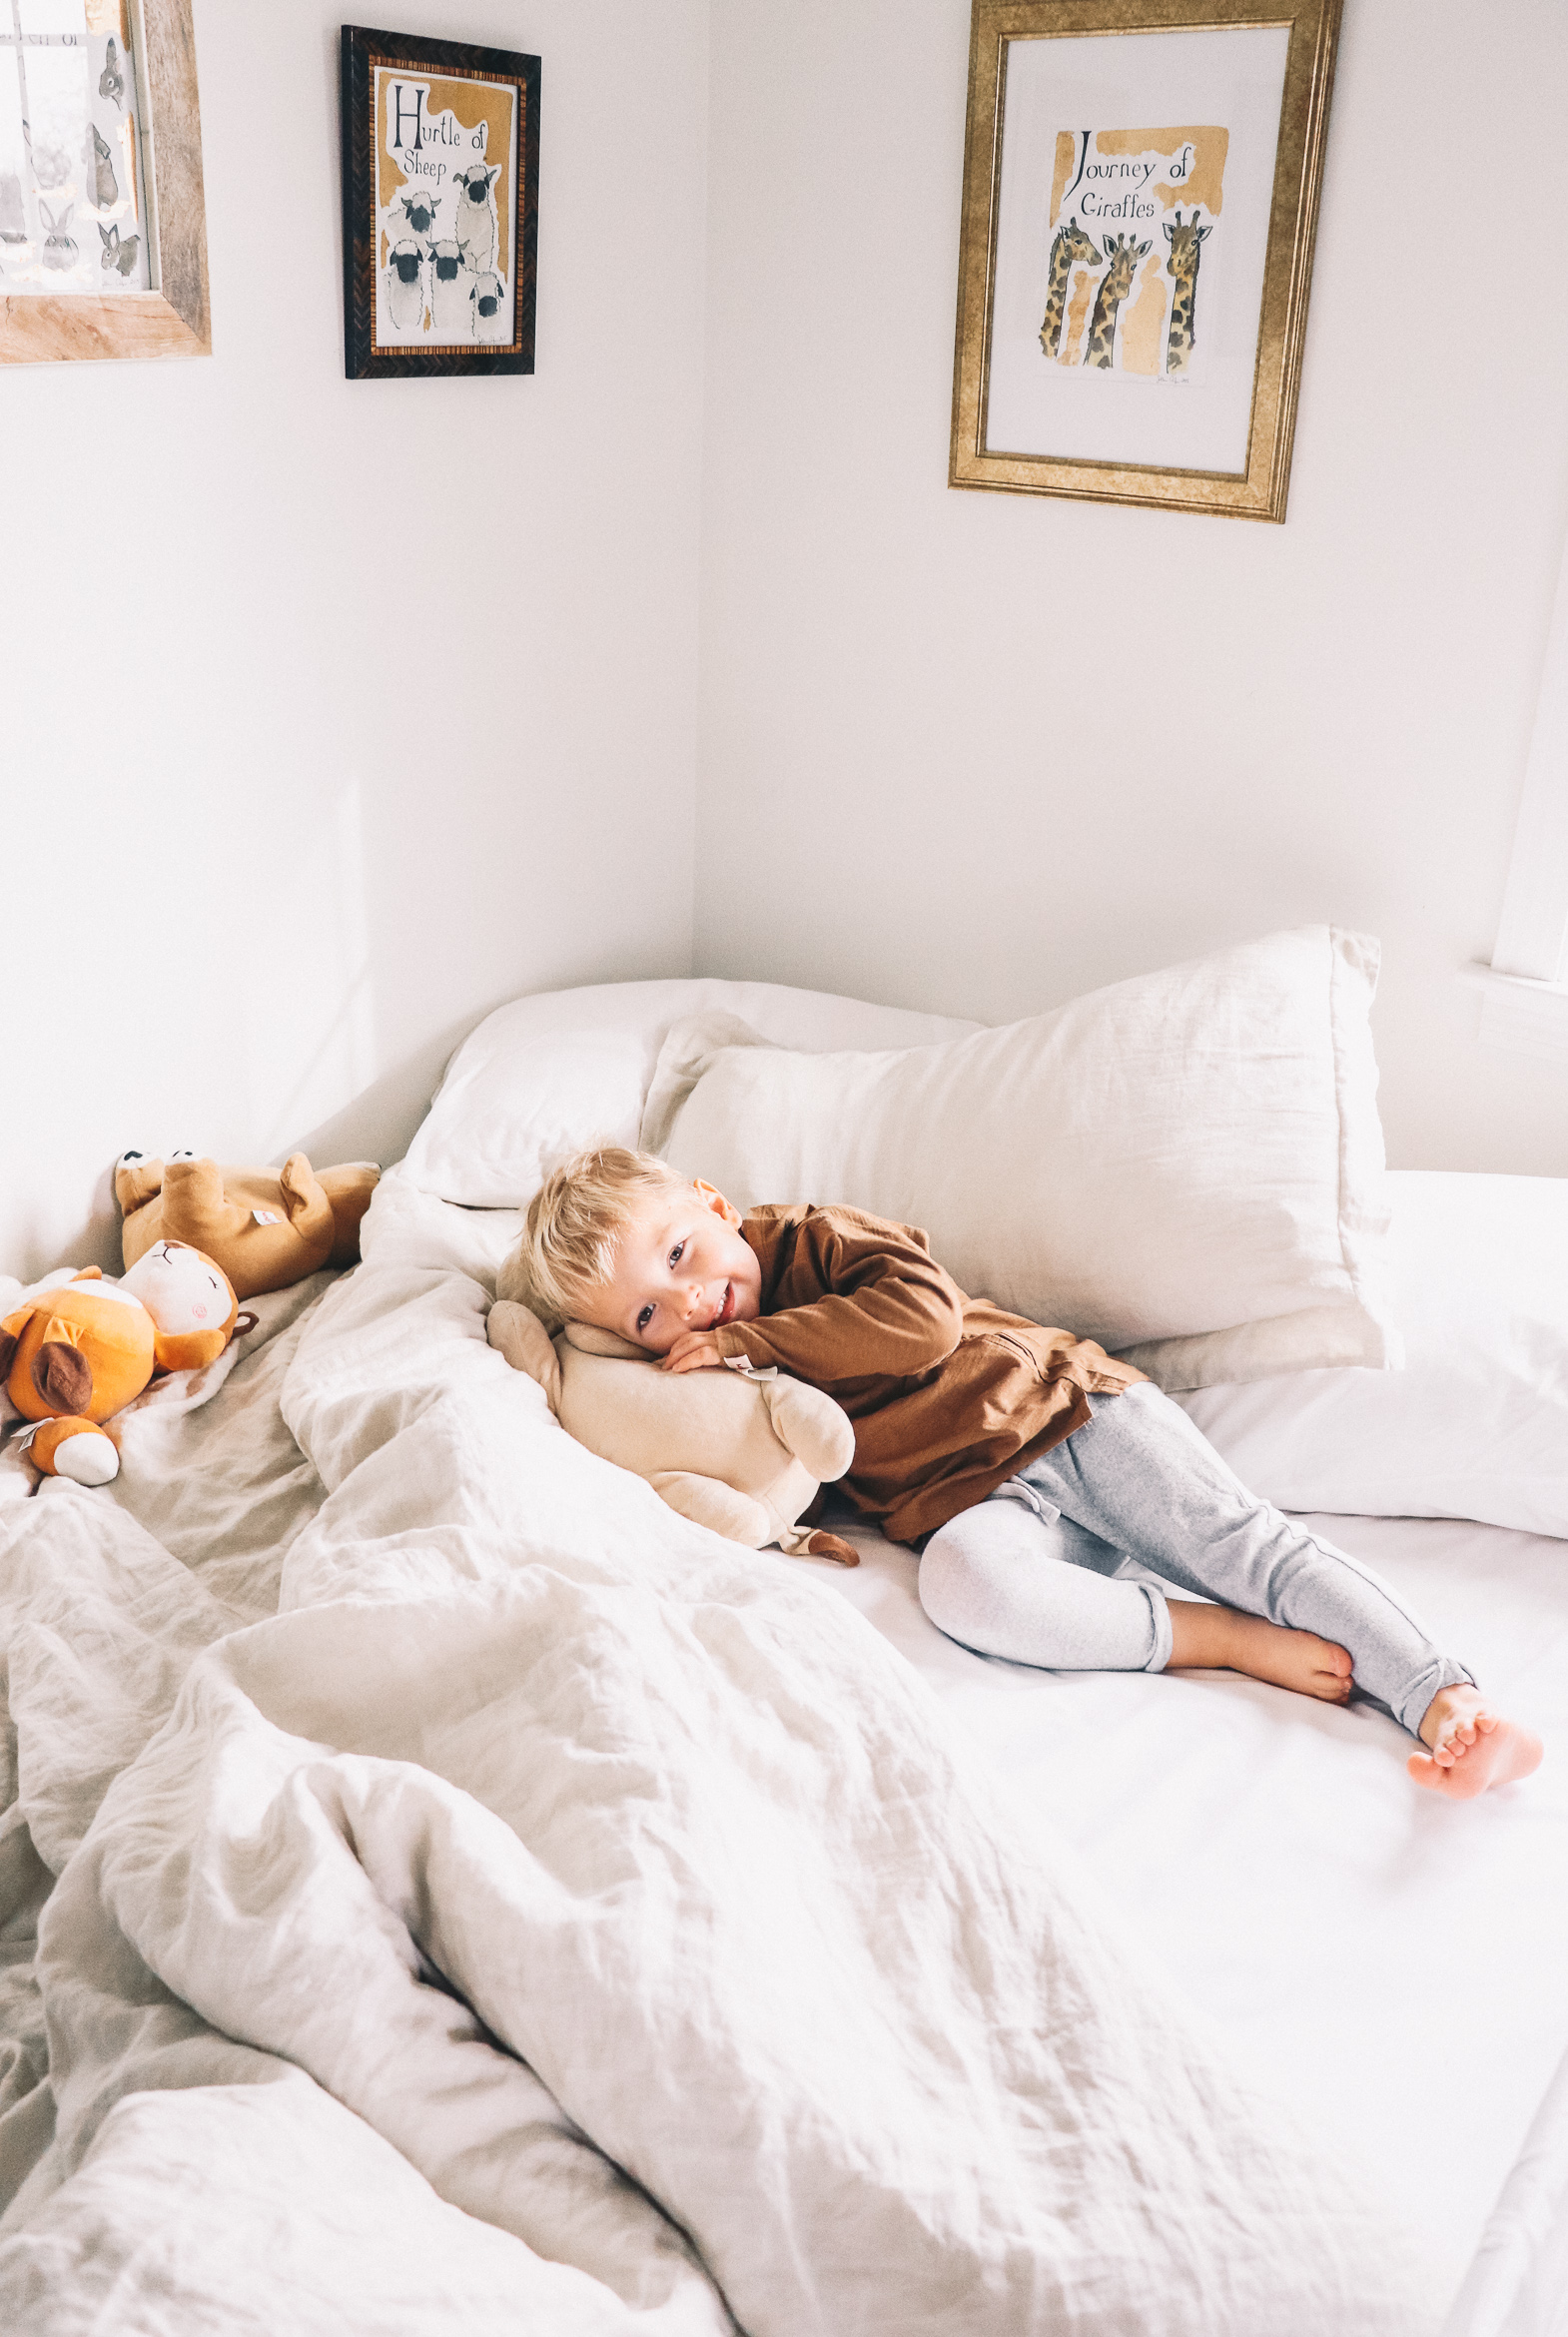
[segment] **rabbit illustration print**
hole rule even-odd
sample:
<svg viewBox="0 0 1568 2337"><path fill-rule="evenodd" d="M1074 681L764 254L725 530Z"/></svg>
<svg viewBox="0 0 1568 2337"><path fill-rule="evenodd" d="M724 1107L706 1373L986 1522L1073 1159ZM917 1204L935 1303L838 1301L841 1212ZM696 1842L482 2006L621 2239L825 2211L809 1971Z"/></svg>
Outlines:
<svg viewBox="0 0 1568 2337"><path fill-rule="evenodd" d="M120 55L115 38L111 34L107 39L104 64L98 84L99 96L104 100L113 102L117 109L123 105L125 87Z"/></svg>
<svg viewBox="0 0 1568 2337"><path fill-rule="evenodd" d="M138 264L140 237L134 234L122 240L118 224L107 229L99 222L98 229L103 245L101 268L106 273L114 272L126 280L135 276Z"/></svg>
<svg viewBox="0 0 1568 2337"><path fill-rule="evenodd" d="M74 204L68 203L57 213L40 198L38 209L46 233L40 260L43 269L57 273L67 273L75 269L80 257L79 246L68 232L74 211Z"/></svg>
<svg viewBox="0 0 1568 2337"><path fill-rule="evenodd" d="M113 150L94 125L90 124L95 195L95 206L101 211L112 211L120 201L120 191L113 163Z"/></svg>

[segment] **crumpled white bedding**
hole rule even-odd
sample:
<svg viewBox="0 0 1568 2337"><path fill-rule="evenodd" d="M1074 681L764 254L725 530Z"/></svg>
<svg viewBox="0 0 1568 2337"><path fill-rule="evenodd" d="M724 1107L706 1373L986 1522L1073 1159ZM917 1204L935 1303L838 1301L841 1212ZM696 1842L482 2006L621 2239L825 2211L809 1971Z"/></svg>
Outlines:
<svg viewBox="0 0 1568 2337"><path fill-rule="evenodd" d="M1295 2337L1435 2330L1446 2292L1354 2160L1312 2147L1120 1932L1072 1850L1020 1825L916 1671L810 1568L713 1538L571 1442L483 1338L484 1275L511 1228L421 1197L390 1176L379 1190L357 1274L271 1303L258 1348L207 1407L140 1430L114 1498L55 1481L25 1505L0 1474L0 1597L12 1760L0 1857L13 2049L0 2083L0 2324L54 2337L126 2329L544 2330L773 2337Z"/></svg>

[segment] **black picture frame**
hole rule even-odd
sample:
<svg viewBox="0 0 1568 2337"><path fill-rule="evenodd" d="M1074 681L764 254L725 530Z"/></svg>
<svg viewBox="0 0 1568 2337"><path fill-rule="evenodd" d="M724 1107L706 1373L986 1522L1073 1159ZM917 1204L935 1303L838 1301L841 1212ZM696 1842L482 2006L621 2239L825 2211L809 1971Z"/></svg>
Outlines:
<svg viewBox="0 0 1568 2337"><path fill-rule="evenodd" d="M353 26L343 26L341 95L344 223L345 365L349 380L532 373L534 369L540 74L539 57ZM463 126L454 112L434 106L427 121L417 89L432 77L515 91L514 138L501 162L492 164L479 122ZM378 184L377 92L394 105L393 136L412 128L407 146L424 178L401 178L393 193L409 217L396 245ZM488 168L487 200L471 190ZM411 92L392 81L399 72L414 77ZM403 314L393 313L394 289ZM472 215L458 208L471 199Z"/></svg>

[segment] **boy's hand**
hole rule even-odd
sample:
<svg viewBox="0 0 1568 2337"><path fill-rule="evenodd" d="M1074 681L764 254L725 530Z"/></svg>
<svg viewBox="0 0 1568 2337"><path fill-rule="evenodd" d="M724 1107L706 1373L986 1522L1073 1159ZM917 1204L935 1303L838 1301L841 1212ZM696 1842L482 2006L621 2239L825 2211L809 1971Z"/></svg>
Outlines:
<svg viewBox="0 0 1568 2337"><path fill-rule="evenodd" d="M713 1332L688 1332L680 1336L661 1359L660 1367L675 1374L723 1364L725 1357Z"/></svg>

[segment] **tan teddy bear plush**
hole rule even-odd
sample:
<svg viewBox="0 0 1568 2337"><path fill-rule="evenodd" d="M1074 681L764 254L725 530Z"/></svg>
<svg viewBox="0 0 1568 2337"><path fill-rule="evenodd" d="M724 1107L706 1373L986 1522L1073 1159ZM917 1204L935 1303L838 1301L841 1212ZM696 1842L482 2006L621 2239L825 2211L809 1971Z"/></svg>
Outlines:
<svg viewBox="0 0 1568 2337"><path fill-rule="evenodd" d="M796 1523L823 1483L842 1477L853 1459L855 1430L840 1406L821 1390L775 1372L716 1370L672 1376L644 1349L596 1327L568 1322L553 1342L530 1308L504 1299L491 1306L486 1328L490 1344L539 1383L564 1429L594 1453L642 1477L680 1514L750 1548L769 1544L855 1566L858 1553L840 1537Z"/></svg>
<svg viewBox="0 0 1568 2337"><path fill-rule="evenodd" d="M348 1265L360 1259L360 1227L381 1172L376 1164L351 1164L315 1173L303 1152L291 1156L283 1169L230 1168L188 1155L149 1160L134 1152L122 1156L115 1172L115 1189L124 1217L121 1245L128 1269L157 1241L166 1237L193 1244L218 1262L241 1298L287 1287L326 1265Z"/></svg>

